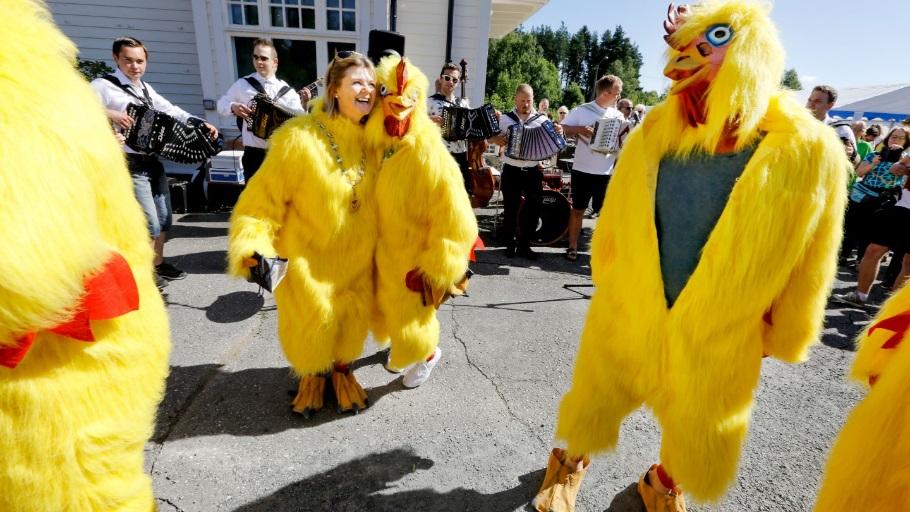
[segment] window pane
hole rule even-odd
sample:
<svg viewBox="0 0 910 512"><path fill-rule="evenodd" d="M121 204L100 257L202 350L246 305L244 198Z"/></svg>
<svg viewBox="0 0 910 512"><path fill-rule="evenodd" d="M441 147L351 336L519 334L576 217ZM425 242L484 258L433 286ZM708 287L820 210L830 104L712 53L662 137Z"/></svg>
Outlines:
<svg viewBox="0 0 910 512"><path fill-rule="evenodd" d="M312 41L274 39L280 64L277 76L287 81L295 90L316 80L316 43Z"/></svg>
<svg viewBox="0 0 910 512"><path fill-rule="evenodd" d="M285 4L288 5L298 5L298 0L285 0Z"/></svg>
<svg viewBox="0 0 910 512"><path fill-rule="evenodd" d="M301 5L308 6L315 6L315 0L301 0Z"/></svg>
<svg viewBox="0 0 910 512"><path fill-rule="evenodd" d="M258 14L258 10L257 6L253 5L244 5L244 11L247 25L259 25Z"/></svg>
<svg viewBox="0 0 910 512"><path fill-rule="evenodd" d="M327 7L332 8L337 8L339 5L339 1L337 0L327 0Z"/></svg>
<svg viewBox="0 0 910 512"><path fill-rule="evenodd" d="M356 7L355 3L356 4L355 0L343 0L342 3L343 8L348 9L355 9Z"/></svg>
<svg viewBox="0 0 910 512"><path fill-rule="evenodd" d="M328 54L328 61L332 61L337 53L341 51L356 51L356 45L352 43L336 42L327 42Z"/></svg>
<svg viewBox="0 0 910 512"><path fill-rule="evenodd" d="M271 4L282 4L282 0L270 0Z"/></svg>
<svg viewBox="0 0 910 512"><path fill-rule="evenodd" d="M234 37L235 61L238 76L245 76L251 73L255 72L252 62L251 56L253 52L253 42L256 38L242 37Z"/></svg>
<svg viewBox="0 0 910 512"><path fill-rule="evenodd" d="M315 9L301 9L301 18L302 16L301 24L301 28L307 28L311 29L315 28Z"/></svg>
<svg viewBox="0 0 910 512"><path fill-rule="evenodd" d="M339 11L335 10L328 10L327 13L327 30L339 30L340 28Z"/></svg>
<svg viewBox="0 0 910 512"><path fill-rule="evenodd" d="M343 30L348 31L356 31L355 12L351 11L342 11Z"/></svg>
<svg viewBox="0 0 910 512"><path fill-rule="evenodd" d="M285 26L284 22L283 9L282 7L271 7L271 22L272 26L279 27Z"/></svg>
<svg viewBox="0 0 910 512"><path fill-rule="evenodd" d="M292 7L286 8L287 12L287 26L294 28L300 28L299 9Z"/></svg>
<svg viewBox="0 0 910 512"><path fill-rule="evenodd" d="M231 20L231 24L242 25L243 23L242 10L242 6L234 4L231 4L230 7Z"/></svg>

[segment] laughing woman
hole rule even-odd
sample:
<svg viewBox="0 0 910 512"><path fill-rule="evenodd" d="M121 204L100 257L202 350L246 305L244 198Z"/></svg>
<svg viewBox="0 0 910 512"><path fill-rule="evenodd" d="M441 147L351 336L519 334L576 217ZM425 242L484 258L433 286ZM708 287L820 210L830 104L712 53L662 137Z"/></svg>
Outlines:
<svg viewBox="0 0 910 512"><path fill-rule="evenodd" d="M362 353L372 306L372 258L377 236L373 198L376 165L362 146L365 122L375 102L375 70L368 58L353 52L340 52L326 70L326 96L313 101L312 115L293 118L272 135L268 156L239 199L231 219L228 263L230 274L247 279L256 254L269 258L276 256L289 259L287 276L274 291L278 312L278 333L283 351L300 380L292 410L307 416L322 408L326 378L335 389L340 411L363 409L367 404L367 396L352 374L349 363Z"/></svg>

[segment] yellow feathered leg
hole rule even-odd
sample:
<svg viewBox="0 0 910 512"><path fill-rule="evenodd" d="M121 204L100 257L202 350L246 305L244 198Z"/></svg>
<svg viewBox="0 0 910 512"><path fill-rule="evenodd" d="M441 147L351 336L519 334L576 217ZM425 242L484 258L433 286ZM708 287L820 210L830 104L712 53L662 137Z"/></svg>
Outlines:
<svg viewBox="0 0 910 512"><path fill-rule="evenodd" d="M546 473L541 487L532 502L532 507L539 512L571 512L575 510L575 501L583 479L590 465L590 458L586 455L577 457L571 456L562 448L553 448L548 461Z"/></svg>
<svg viewBox="0 0 910 512"><path fill-rule="evenodd" d="M325 386L325 377L314 375L305 375L300 380L297 394L292 402L293 412L301 414L307 419L314 413L322 409Z"/></svg>
<svg viewBox="0 0 910 512"><path fill-rule="evenodd" d="M339 413L353 410L355 415L361 410L367 408L368 402L368 398L367 394L356 379L349 366L345 365L336 365L332 375L332 383L336 396Z"/></svg>

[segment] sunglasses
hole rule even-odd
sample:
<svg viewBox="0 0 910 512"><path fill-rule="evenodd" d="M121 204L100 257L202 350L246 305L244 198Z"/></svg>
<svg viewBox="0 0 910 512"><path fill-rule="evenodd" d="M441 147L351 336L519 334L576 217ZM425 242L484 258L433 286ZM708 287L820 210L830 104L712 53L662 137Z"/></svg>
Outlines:
<svg viewBox="0 0 910 512"><path fill-rule="evenodd" d="M447 82L453 82L451 83L456 84L459 82L459 78L453 77L449 75L441 75L441 78Z"/></svg>
<svg viewBox="0 0 910 512"><path fill-rule="evenodd" d="M271 60L271 57L268 56L254 55L252 57L254 61L266 61Z"/></svg>
<svg viewBox="0 0 910 512"><path fill-rule="evenodd" d="M361 57L363 55L355 51L341 50L343 51L337 51L335 55L334 60L345 59L349 58L353 56L357 56Z"/></svg>

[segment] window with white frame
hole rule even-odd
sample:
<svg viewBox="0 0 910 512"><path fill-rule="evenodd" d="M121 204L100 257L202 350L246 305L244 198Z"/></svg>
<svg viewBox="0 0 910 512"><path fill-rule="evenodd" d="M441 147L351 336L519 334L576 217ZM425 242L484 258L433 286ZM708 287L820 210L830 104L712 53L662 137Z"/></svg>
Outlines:
<svg viewBox="0 0 910 512"><path fill-rule="evenodd" d="M259 25L259 11L258 0L228 0L229 22L234 25Z"/></svg>
<svg viewBox="0 0 910 512"><path fill-rule="evenodd" d="M315 0L270 0L270 20L273 27L301 28L308 29L314 29L316 25L316 19Z"/></svg>
<svg viewBox="0 0 910 512"><path fill-rule="evenodd" d="M351 31L356 31L356 0L326 0L326 30Z"/></svg>

